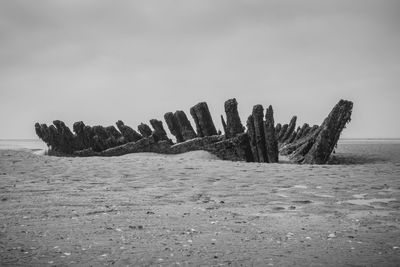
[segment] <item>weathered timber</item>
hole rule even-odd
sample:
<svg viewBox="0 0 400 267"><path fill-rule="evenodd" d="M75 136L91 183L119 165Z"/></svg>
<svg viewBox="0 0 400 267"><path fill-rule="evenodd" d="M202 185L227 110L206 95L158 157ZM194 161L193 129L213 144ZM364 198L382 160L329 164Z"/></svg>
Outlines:
<svg viewBox="0 0 400 267"><path fill-rule="evenodd" d="M301 147L302 152L303 151L308 151L309 147L305 144L311 145L310 144L309 140L312 140L315 136L315 135L319 133L318 128L319 130L319 125L315 125L312 127L306 126L305 130L303 133L303 137L290 143L285 144L280 147L280 154L283 155L288 156ZM297 161L296 160L292 154L293 161ZM298 154L302 154L303 152L301 153L296 153Z"/></svg>
<svg viewBox="0 0 400 267"><path fill-rule="evenodd" d="M222 114L221 117L221 123L223 127L224 133L226 136L227 132L227 126L224 118Z"/></svg>
<svg viewBox="0 0 400 267"><path fill-rule="evenodd" d="M48 132L48 128L46 124L41 124L37 122L35 124L35 131L38 137L43 140L46 144L46 145L50 146Z"/></svg>
<svg viewBox="0 0 400 267"><path fill-rule="evenodd" d="M162 121L160 121L156 119L152 119L151 118L150 123L154 130L152 133L152 135L156 141L156 142L164 140L169 142L172 143L172 142L167 136L167 134L165 130L164 129Z"/></svg>
<svg viewBox="0 0 400 267"><path fill-rule="evenodd" d="M297 132L295 131L293 131L291 135L285 142L286 143L290 143L294 142L295 138L296 140Z"/></svg>
<svg viewBox="0 0 400 267"><path fill-rule="evenodd" d="M296 141L301 138L306 134L306 129L310 128L308 124L306 123L305 122L301 128L297 130L297 134L295 140L293 141Z"/></svg>
<svg viewBox="0 0 400 267"><path fill-rule="evenodd" d="M92 127L92 128L94 135L92 139L93 143L93 150L97 151L101 151L112 147L120 144L117 140L105 127L98 125L97 125Z"/></svg>
<svg viewBox="0 0 400 267"><path fill-rule="evenodd" d="M130 127L124 124L124 122L120 120L119 119L116 123L117 127L127 142L135 142L143 138L139 133Z"/></svg>
<svg viewBox="0 0 400 267"><path fill-rule="evenodd" d="M217 142L209 145L205 147L205 150L215 155L219 158L224 160L239 161L254 162L253 156L249 144L249 139L248 135L244 133L240 133L234 137Z"/></svg>
<svg viewBox="0 0 400 267"><path fill-rule="evenodd" d="M47 145L50 150L52 150L64 153L69 153L67 152L74 149L72 147L67 149L65 149L65 143L62 139L64 138L59 133L57 129L54 125L47 126L46 124L42 124L36 123L35 125L35 129L37 134Z"/></svg>
<svg viewBox="0 0 400 267"><path fill-rule="evenodd" d="M259 162L268 162L268 158L267 155L265 142L264 125L263 119L264 117L264 113L262 105L255 105L253 108L252 115L254 124L255 134L256 144L258 155Z"/></svg>
<svg viewBox="0 0 400 267"><path fill-rule="evenodd" d="M302 134L300 138L298 139L308 136L312 128L308 125L307 125Z"/></svg>
<svg viewBox="0 0 400 267"><path fill-rule="evenodd" d="M334 148L337 144L340 134L350 120L353 105L351 101L342 100L334 107L322 124L310 127L307 123L295 130L296 119L295 115L289 124L274 126L273 110L271 105L266 110L264 122L263 107L259 105L254 106L253 110L247 121L247 130L245 134L237 110L237 103L234 98L225 102L225 110L227 114L227 124L221 115L223 128L224 126L225 136L218 134L212 121L207 104L201 102L190 110L195 121L199 136L198 138L184 112L166 113L164 117L171 132L177 139L178 144L173 145L172 141L168 138L161 121L154 119L150 121L154 131L146 124L142 124L137 127L143 136L138 133L121 121L116 122L118 130L113 126L105 127L97 125L92 127L80 122L73 123L74 134L62 121L56 120L50 125L35 123L35 133L49 146L49 155L66 156L116 156L129 153L150 152L169 154L174 154L197 150L206 150L222 159L256 162L278 162L278 139L281 146L279 151L281 155L287 155L292 162L302 164L323 164L327 162Z"/></svg>
<svg viewBox="0 0 400 267"><path fill-rule="evenodd" d="M106 131L109 133L110 137L116 141L116 145L120 145L125 144L128 142L123 136L115 127L116 126L108 126L107 128L106 126Z"/></svg>
<svg viewBox="0 0 400 267"><path fill-rule="evenodd" d="M93 142L92 146L93 150L98 151L100 151L116 146L120 145L124 142L119 139L116 138L117 134L114 131L115 127L105 127L98 125L92 127L93 132L93 136L92 140Z"/></svg>
<svg viewBox="0 0 400 267"><path fill-rule="evenodd" d="M293 116L292 119L291 119L286 131L282 136L279 141L282 143L285 143L292 135L294 131L296 126L297 116Z"/></svg>
<svg viewBox="0 0 400 267"><path fill-rule="evenodd" d="M277 138L279 143L281 141L287 130L289 125L287 124L283 124L285 125L282 125L278 135Z"/></svg>
<svg viewBox="0 0 400 267"><path fill-rule="evenodd" d="M82 157L97 156L119 156L131 153L150 152L166 154L169 153L169 149L171 145L169 141L163 140L157 142L152 136L143 138L136 142L132 142L122 145L103 150L104 151L95 151L91 148L74 152L73 155Z"/></svg>
<svg viewBox="0 0 400 267"><path fill-rule="evenodd" d="M311 134L317 131L318 130L320 126L318 125L313 125L313 127L311 127L309 134Z"/></svg>
<svg viewBox="0 0 400 267"><path fill-rule="evenodd" d="M226 123L226 127L227 131L225 133L226 137L229 138L236 136L236 135L244 132L244 129L239 116L238 110L237 108L238 104L235 98L226 101L224 104L225 111L227 120Z"/></svg>
<svg viewBox="0 0 400 267"><path fill-rule="evenodd" d="M275 130L276 138L278 138L278 136L281 130L282 126L280 123L277 123L276 127L275 125Z"/></svg>
<svg viewBox="0 0 400 267"><path fill-rule="evenodd" d="M191 139L181 143L176 144L172 146L171 147L171 154L175 154L184 153L190 151L201 150L208 145L216 142L223 141L225 137L218 135L213 135L215 136L210 136L201 138L199 137Z"/></svg>
<svg viewBox="0 0 400 267"><path fill-rule="evenodd" d="M59 139L58 141L58 133L56 127L53 125L49 125L48 129L49 141L51 148L57 151L61 151Z"/></svg>
<svg viewBox="0 0 400 267"><path fill-rule="evenodd" d="M274 123L273 109L271 105L266 109L266 112L264 126L265 142L267 158L269 163L276 163L279 161L279 157L278 144L276 137Z"/></svg>
<svg viewBox="0 0 400 267"><path fill-rule="evenodd" d="M95 135L93 130L91 126L87 125L85 125L84 128L83 133L84 131L84 140L86 140L87 144L86 142L85 147L91 147L93 143L93 140L92 142L94 135Z"/></svg>
<svg viewBox="0 0 400 267"><path fill-rule="evenodd" d="M172 135L174 135L176 139L176 142L179 143L184 141L182 134L182 131L178 122L176 118L172 112L167 112L166 114L165 112L164 118L169 129Z"/></svg>
<svg viewBox="0 0 400 267"><path fill-rule="evenodd" d="M181 133L182 136L184 141L192 139L197 137L197 136L191 124L186 115L183 111L177 110L174 114L175 117L177 122L178 122Z"/></svg>
<svg viewBox="0 0 400 267"><path fill-rule="evenodd" d="M110 137L112 136L113 137L116 139L121 138L122 136L122 134L113 126L109 126L105 128L105 129Z"/></svg>
<svg viewBox="0 0 400 267"><path fill-rule="evenodd" d="M142 124L138 125L138 130L143 137L150 137L152 133L152 131L149 125L148 125L144 123L140 123Z"/></svg>
<svg viewBox="0 0 400 267"><path fill-rule="evenodd" d="M209 152L224 160L241 161L252 161L252 156L249 150L248 136L245 134L240 134L233 138L227 139L222 136L217 135L200 138L195 138L172 146L169 142L165 140L157 142L153 137L154 136L144 138L136 142L132 142L119 146L107 149L103 151L97 152L92 149L87 149L73 152L73 155L82 157L99 156L118 156L131 153L148 152L167 154L178 154L198 150L204 150Z"/></svg>
<svg viewBox="0 0 400 267"><path fill-rule="evenodd" d="M353 104L351 101L341 100L337 103L328 116L320 126L314 125L311 129L309 134L305 137L301 138L295 142L284 146L280 153L288 155L290 159L294 162L302 164L325 164L328 160L333 150L336 145L342 131L350 120L352 111Z"/></svg>
<svg viewBox="0 0 400 267"><path fill-rule="evenodd" d="M351 116L353 104L351 101L341 100L334 108L322 124L318 129L319 133L314 144L305 156L302 163L311 164L325 164L328 160L340 137L341 132L345 127L347 123L351 120Z"/></svg>
<svg viewBox="0 0 400 267"><path fill-rule="evenodd" d="M257 147L255 131L253 115L250 115L247 120L246 124L247 128L247 134L249 137L249 143L251 151L253 156L253 160L256 162L260 162L259 159Z"/></svg>
<svg viewBox="0 0 400 267"><path fill-rule="evenodd" d="M249 139L247 134L242 133L235 136L235 137L227 139L223 136L219 135L210 136L201 138L197 138L181 143L171 146L171 152L169 153L175 154L182 153L190 151L199 150L204 150L209 152L224 160L243 161L252 162L253 160L249 144Z"/></svg>
<svg viewBox="0 0 400 267"><path fill-rule="evenodd" d="M217 132L210 113L208 106L206 102L201 102L193 106L190 110L190 112L195 122L197 131L197 136L200 137L208 136L217 135Z"/></svg>
<svg viewBox="0 0 400 267"><path fill-rule="evenodd" d="M65 125L62 121L58 120L54 120L53 123L56 129L55 131L53 130L54 139L58 140L57 141L57 145L58 149L62 152L69 153L73 148L73 136L72 132L68 129L67 130Z"/></svg>
<svg viewBox="0 0 400 267"><path fill-rule="evenodd" d="M77 122L76 121L73 125L73 131L76 133L75 142L80 149L90 148L90 141L88 140L86 140L85 132L85 124L81 121Z"/></svg>
<svg viewBox="0 0 400 267"><path fill-rule="evenodd" d="M110 136L108 132L107 132L103 126L97 125L92 127L94 135L96 135L103 140L105 140L109 138Z"/></svg>
<svg viewBox="0 0 400 267"><path fill-rule="evenodd" d="M56 129L57 130L52 129L53 138L56 140L57 146L56 145L58 151L65 153L70 153L75 149L74 136L74 135L68 127L62 121L58 120L54 120L53 123Z"/></svg>
<svg viewBox="0 0 400 267"><path fill-rule="evenodd" d="M44 140L45 136L44 138L44 133L42 131L40 123L36 122L34 126L35 127L35 131L38 137L44 141L45 143L46 141Z"/></svg>
<svg viewBox="0 0 400 267"><path fill-rule="evenodd" d="M204 133L203 135L202 130L200 126L199 120L196 113L194 109L194 107L193 107L191 108L190 109L190 113L195 123L196 129L197 137L204 137Z"/></svg>

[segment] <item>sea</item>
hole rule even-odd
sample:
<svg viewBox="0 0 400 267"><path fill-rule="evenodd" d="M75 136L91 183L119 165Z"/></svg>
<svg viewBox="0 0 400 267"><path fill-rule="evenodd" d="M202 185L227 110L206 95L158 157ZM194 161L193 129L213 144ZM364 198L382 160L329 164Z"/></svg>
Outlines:
<svg viewBox="0 0 400 267"><path fill-rule="evenodd" d="M44 154L45 150L47 150L47 146L44 142L39 139L0 139L0 150L27 150L32 152L36 154Z"/></svg>

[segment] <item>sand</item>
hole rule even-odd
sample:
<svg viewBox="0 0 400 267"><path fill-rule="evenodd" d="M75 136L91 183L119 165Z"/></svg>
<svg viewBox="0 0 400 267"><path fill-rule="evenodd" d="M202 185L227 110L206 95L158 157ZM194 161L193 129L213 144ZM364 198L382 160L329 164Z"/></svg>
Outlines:
<svg viewBox="0 0 400 267"><path fill-rule="evenodd" d="M303 166L288 164L264 164L221 161L206 152L200 151L171 156L146 153L107 158L61 158L38 155L26 150L0 150L0 266L242 266L400 266L400 144L395 142L342 142L337 149L335 165Z"/></svg>

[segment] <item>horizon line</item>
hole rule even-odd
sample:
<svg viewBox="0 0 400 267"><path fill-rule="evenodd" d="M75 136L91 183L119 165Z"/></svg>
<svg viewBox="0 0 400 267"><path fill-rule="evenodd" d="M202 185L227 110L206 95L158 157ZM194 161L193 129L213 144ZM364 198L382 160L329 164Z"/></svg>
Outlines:
<svg viewBox="0 0 400 267"><path fill-rule="evenodd" d="M349 137L347 138L341 138L338 140L400 140L400 137L389 138L385 137L372 137L374 138L366 137L358 137L352 138L354 137ZM39 138L0 138L0 141L43 141Z"/></svg>

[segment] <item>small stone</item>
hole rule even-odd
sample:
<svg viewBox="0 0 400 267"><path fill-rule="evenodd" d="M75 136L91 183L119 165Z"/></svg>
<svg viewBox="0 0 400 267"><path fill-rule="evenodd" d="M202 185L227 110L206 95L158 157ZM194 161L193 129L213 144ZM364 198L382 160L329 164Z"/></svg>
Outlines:
<svg viewBox="0 0 400 267"><path fill-rule="evenodd" d="M294 236L294 234L290 232L288 233L287 233L286 237L288 238L292 238L290 237Z"/></svg>

